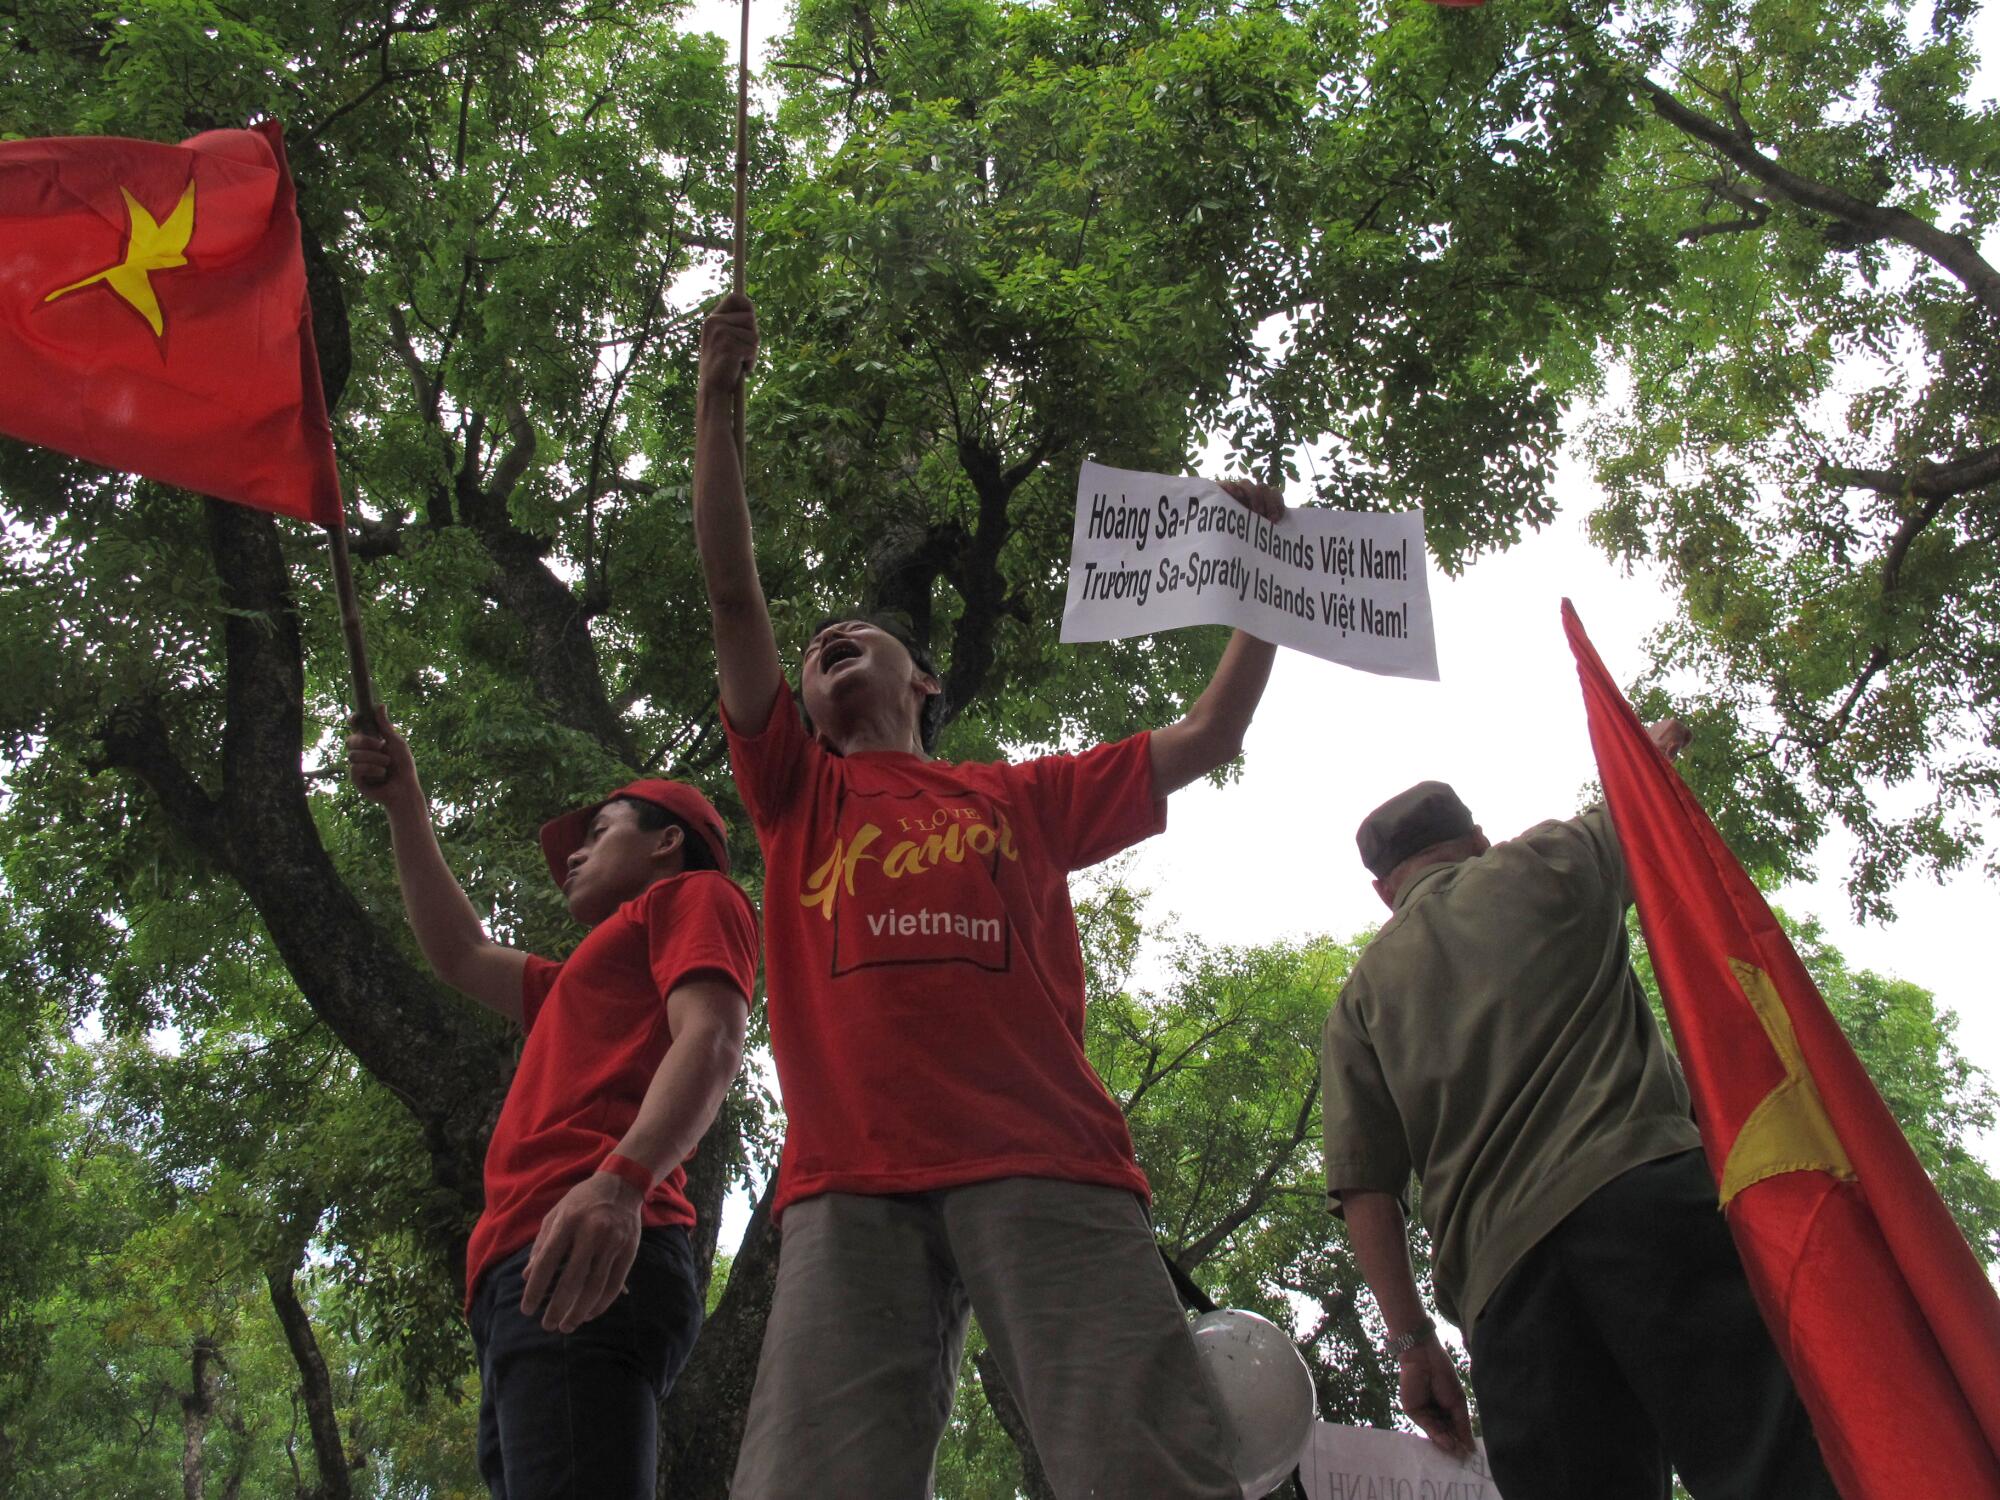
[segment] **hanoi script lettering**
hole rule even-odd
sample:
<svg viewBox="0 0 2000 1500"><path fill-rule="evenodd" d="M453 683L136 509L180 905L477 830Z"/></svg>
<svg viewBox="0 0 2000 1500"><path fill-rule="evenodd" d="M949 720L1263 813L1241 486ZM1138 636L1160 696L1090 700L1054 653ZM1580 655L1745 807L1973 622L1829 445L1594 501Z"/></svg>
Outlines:
<svg viewBox="0 0 2000 1500"><path fill-rule="evenodd" d="M849 839L836 839L829 857L809 874L800 903L831 918L837 893L854 894L856 869L864 863L879 865L882 876L892 880L920 876L944 864L957 865L968 859L995 856L1019 862L1012 831L1003 815L996 815L995 824L988 824L976 807L949 807L895 820L902 825L897 831L911 836L896 840L883 852L875 847L888 835L873 821L862 824ZM875 932L905 935L931 931L911 915L891 912Z"/></svg>

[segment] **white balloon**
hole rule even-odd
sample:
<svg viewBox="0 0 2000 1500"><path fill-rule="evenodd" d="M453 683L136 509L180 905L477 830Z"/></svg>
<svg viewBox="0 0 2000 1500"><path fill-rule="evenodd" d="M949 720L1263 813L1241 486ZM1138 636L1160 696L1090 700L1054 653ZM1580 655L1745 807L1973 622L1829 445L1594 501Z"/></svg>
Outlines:
<svg viewBox="0 0 2000 1500"><path fill-rule="evenodd" d="M1247 1500L1262 1500L1296 1466L1312 1432L1317 1402L1310 1372L1288 1333L1260 1315L1239 1309L1221 1309L1197 1315L1192 1325L1198 1358L1235 1441L1230 1466Z"/></svg>

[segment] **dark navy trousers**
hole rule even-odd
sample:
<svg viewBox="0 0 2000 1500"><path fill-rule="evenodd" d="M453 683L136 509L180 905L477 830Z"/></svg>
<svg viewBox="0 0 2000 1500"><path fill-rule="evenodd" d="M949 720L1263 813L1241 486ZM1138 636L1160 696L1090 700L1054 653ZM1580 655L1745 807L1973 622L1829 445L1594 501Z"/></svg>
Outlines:
<svg viewBox="0 0 2000 1500"><path fill-rule="evenodd" d="M494 1500L651 1500L657 1482L657 1406L685 1362L701 1326L703 1307L697 1290L693 1252L684 1228L645 1229L623 1293L604 1314L567 1335L547 1332L520 1311L528 1246L496 1264L482 1277L470 1314L482 1385L477 1464Z"/></svg>
<svg viewBox="0 0 2000 1500"><path fill-rule="evenodd" d="M1696 1149L1630 1169L1591 1195L1510 1271L1474 1323L1466 1341L1493 1478L1505 1500L1667 1500L1674 1471L1695 1500L1838 1500L1802 1404L1755 1305L1702 1153Z"/></svg>

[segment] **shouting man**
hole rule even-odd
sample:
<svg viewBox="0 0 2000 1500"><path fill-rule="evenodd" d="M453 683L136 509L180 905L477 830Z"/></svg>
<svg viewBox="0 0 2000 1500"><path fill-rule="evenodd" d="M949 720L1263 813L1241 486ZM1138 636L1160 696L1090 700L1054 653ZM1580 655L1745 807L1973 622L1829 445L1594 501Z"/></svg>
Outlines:
<svg viewBox="0 0 2000 1500"><path fill-rule="evenodd" d="M485 1207L468 1244L467 1299L482 1383L477 1462L495 1500L577 1497L649 1500L655 1491L657 1407L689 1353L702 1319L683 1169L738 1071L757 961L756 916L729 872L724 823L696 788L662 779L632 782L599 804L556 817L541 830L542 851L574 918L591 930L562 964L493 942L443 859L408 745L377 711L381 733L349 736L349 762L358 790L386 808L408 921L438 978L518 1024L528 1036L485 1158Z"/></svg>
<svg viewBox="0 0 2000 1500"><path fill-rule="evenodd" d="M778 1281L732 1491L733 1500L774 1500L800 1491L908 1500L929 1494L936 1445L948 1420L969 1310L976 1312L1058 1495L1234 1500L1227 1444L1146 1215L1147 1188L1124 1121L1083 1052L1084 972L1066 876L1161 830L1167 794L1233 759L1269 675L1274 648L1238 633L1188 717L1154 734L1021 763L949 764L930 758L945 706L928 655L890 619L830 620L810 640L800 666L800 705L786 680L758 576L731 418L732 400L757 347L752 305L731 294L703 326L693 513L714 623L722 704L737 783L765 854L771 1038L788 1121L775 1201L783 1236ZM1235 498L1275 522L1284 509L1274 490L1228 485Z"/></svg>
<svg viewBox="0 0 2000 1500"><path fill-rule="evenodd" d="M1413 1172L1433 1245L1438 1308L1465 1331L1493 1477L1507 1500L1667 1500L1674 1469L1696 1500L1835 1500L1807 1415L1760 1318L1718 1204L1682 1080L1630 965L1625 915L1630 899L1619 841L1603 806L1492 846L1447 784L1416 784L1367 816L1356 840L1378 895L1394 912L1360 957L1323 1029L1322 1077L1327 1186L1388 1329L1404 1410L1443 1447L1463 1453L1472 1439L1459 1376L1422 1306L1408 1260L1405 1212ZM1686 730L1666 720L1651 731L1669 756L1685 745Z"/></svg>

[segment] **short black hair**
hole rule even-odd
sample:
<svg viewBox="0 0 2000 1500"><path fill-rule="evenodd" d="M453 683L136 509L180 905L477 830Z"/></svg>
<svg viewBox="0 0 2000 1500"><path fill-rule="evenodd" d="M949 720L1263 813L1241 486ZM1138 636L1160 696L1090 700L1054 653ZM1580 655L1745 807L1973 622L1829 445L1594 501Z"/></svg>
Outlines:
<svg viewBox="0 0 2000 1500"><path fill-rule="evenodd" d="M683 832L682 850L684 871L691 872L701 870L720 871L706 839L684 820L655 803L636 796L617 796L607 801L630 804L635 808L638 827L644 832L660 832L675 826Z"/></svg>
<svg viewBox="0 0 2000 1500"><path fill-rule="evenodd" d="M807 637L809 642L831 626L848 623L861 623L878 628L899 642L906 650L919 670L940 682L940 692L926 697L921 709L918 728L921 747L926 755L933 753L945 723L946 703L942 689L943 677L927 649L918 642L908 618L899 612L887 611L871 613L856 611L822 616ZM802 690L799 696L800 710L808 729L812 728L810 715L805 709Z"/></svg>

